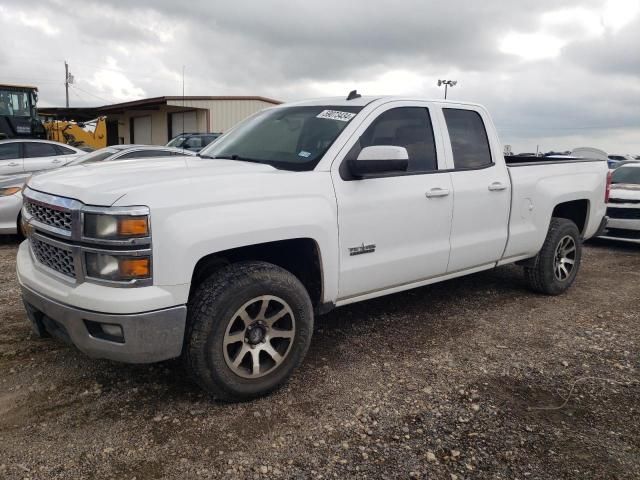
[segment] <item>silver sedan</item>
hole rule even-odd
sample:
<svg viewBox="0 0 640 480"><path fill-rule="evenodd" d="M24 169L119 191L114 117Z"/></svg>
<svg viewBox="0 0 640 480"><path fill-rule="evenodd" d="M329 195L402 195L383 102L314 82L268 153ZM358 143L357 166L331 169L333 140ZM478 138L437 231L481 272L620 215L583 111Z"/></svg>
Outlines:
<svg viewBox="0 0 640 480"><path fill-rule="evenodd" d="M159 146L137 145L117 145L97 150L80 157L62 168L80 164L106 161L165 157L186 156L195 156L193 152L175 148ZM22 188L30 176L28 173L14 176L0 178L0 234L12 234L21 233L20 220L20 215L22 204Z"/></svg>
<svg viewBox="0 0 640 480"><path fill-rule="evenodd" d="M14 234L18 232L20 227L19 222L20 213L22 205L22 187L30 175L28 173L11 177L7 177L0 179L0 234Z"/></svg>

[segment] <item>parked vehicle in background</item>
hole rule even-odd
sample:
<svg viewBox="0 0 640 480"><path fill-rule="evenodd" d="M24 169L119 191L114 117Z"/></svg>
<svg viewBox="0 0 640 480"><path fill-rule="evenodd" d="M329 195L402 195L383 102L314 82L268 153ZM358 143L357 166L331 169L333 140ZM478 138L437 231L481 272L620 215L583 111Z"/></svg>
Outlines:
<svg viewBox="0 0 640 480"><path fill-rule="evenodd" d="M605 161L608 161L608 154L604 151L600 149L591 147L576 147L571 152L571 156L580 158L597 159Z"/></svg>
<svg viewBox="0 0 640 480"><path fill-rule="evenodd" d="M187 156L192 156L196 154L192 152L170 147L146 145L114 145L87 153L75 160L69 166L87 163L93 163L105 161L164 157Z"/></svg>
<svg viewBox="0 0 640 480"><path fill-rule="evenodd" d="M532 290L549 295L561 294L573 284L580 266L583 239L592 237L604 225L607 163L595 160L506 157L488 111L476 104L391 97L361 97L354 92L347 97L315 100L269 108L245 120L201 152L200 156L88 165L32 177L24 191L23 215L30 238L19 247L17 269L27 312L36 333L62 336L91 356L133 363L148 363L183 356L187 370L202 388L222 400L244 400L269 393L285 381L304 358L313 333L314 313L516 262L524 267L525 277Z"/></svg>
<svg viewBox="0 0 640 480"><path fill-rule="evenodd" d="M600 238L612 239L636 243L640 243L640 162L631 162L614 170L611 174L611 188L607 206L607 214L609 218L607 226Z"/></svg>
<svg viewBox="0 0 640 480"><path fill-rule="evenodd" d="M193 152L185 151L168 147L141 145L119 145L98 150L82 156L64 166L66 167L79 164L118 160L144 159L153 157L157 158L181 156L195 156ZM21 191L24 184L32 174L23 174L9 177L0 177L0 234L9 234L20 233L20 212L22 205L22 196Z"/></svg>
<svg viewBox="0 0 640 480"><path fill-rule="evenodd" d="M29 178L30 174L23 174L10 177L4 177L0 178L0 234L14 234L20 232L20 212L22 205L22 189L27 179Z"/></svg>
<svg viewBox="0 0 640 480"><path fill-rule="evenodd" d="M78 148L52 141L32 139L11 139L9 140L0 140L0 177L5 176L10 176L58 168L65 165L86 153Z"/></svg>
<svg viewBox="0 0 640 480"><path fill-rule="evenodd" d="M613 170L620 168L622 166L632 164L636 164L640 163L640 161L638 160L624 160L626 161L621 161L617 162L611 166L609 167L612 171Z"/></svg>
<svg viewBox="0 0 640 480"><path fill-rule="evenodd" d="M608 162L609 168L615 168L618 162L631 160L635 160L634 156L628 155L620 155L614 154L612 155L608 155Z"/></svg>
<svg viewBox="0 0 640 480"><path fill-rule="evenodd" d="M46 138L46 132L37 114L37 107L38 91L37 87L16 85L0 84L0 139L15 138Z"/></svg>
<svg viewBox="0 0 640 480"><path fill-rule="evenodd" d="M221 135L221 133L185 133L175 137L167 143L167 146L198 152L203 148L208 145Z"/></svg>

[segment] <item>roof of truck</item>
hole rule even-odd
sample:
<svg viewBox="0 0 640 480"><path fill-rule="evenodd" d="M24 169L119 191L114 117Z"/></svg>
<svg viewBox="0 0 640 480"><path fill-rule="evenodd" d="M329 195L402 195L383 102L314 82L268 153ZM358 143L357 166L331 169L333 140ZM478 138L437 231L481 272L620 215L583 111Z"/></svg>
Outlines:
<svg viewBox="0 0 640 480"><path fill-rule="evenodd" d="M346 96L334 97L325 97L299 101L282 104L281 107L296 106L316 106L321 105L344 106L365 106L377 100L396 101L419 101L456 104L458 105L462 104L474 106L480 106L479 104L468 102L438 99L432 99L416 96L393 96L389 95L367 96L362 96L348 101Z"/></svg>

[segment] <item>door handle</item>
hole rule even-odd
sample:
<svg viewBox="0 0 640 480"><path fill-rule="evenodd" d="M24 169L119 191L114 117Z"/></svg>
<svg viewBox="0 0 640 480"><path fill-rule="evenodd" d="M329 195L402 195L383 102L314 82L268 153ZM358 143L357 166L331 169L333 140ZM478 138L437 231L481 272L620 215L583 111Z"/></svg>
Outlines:
<svg viewBox="0 0 640 480"><path fill-rule="evenodd" d="M12 167L19 166L19 163L15 162L11 162L7 164L8 166Z"/></svg>
<svg viewBox="0 0 640 480"><path fill-rule="evenodd" d="M445 188L433 188L426 192L426 197L428 198L441 197L448 196L450 192L450 190Z"/></svg>
<svg viewBox="0 0 640 480"><path fill-rule="evenodd" d="M504 183L500 182L492 182L488 187L489 191L501 191L506 189L507 187Z"/></svg>
<svg viewBox="0 0 640 480"><path fill-rule="evenodd" d="M58 159L54 159L53 161L52 159L52 163L57 164L57 163L61 163L61 160Z"/></svg>

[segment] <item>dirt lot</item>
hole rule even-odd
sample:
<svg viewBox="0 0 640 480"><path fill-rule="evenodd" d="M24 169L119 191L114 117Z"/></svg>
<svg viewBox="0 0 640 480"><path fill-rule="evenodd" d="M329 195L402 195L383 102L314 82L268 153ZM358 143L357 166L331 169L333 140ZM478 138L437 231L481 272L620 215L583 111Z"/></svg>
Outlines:
<svg viewBox="0 0 640 480"><path fill-rule="evenodd" d="M14 271L15 239L0 239L0 478L90 479L218 478L439 478L446 479L481 478L530 479L640 478L640 248L600 243L586 247L578 282L567 295L551 298L528 293L517 267L509 267L336 310L317 321L313 344L304 365L285 388L270 397L247 404L226 405L210 401L186 380L177 361L151 366L131 366L93 360L56 341L33 339L23 313ZM561 406L577 380L566 406L553 410L544 408Z"/></svg>

